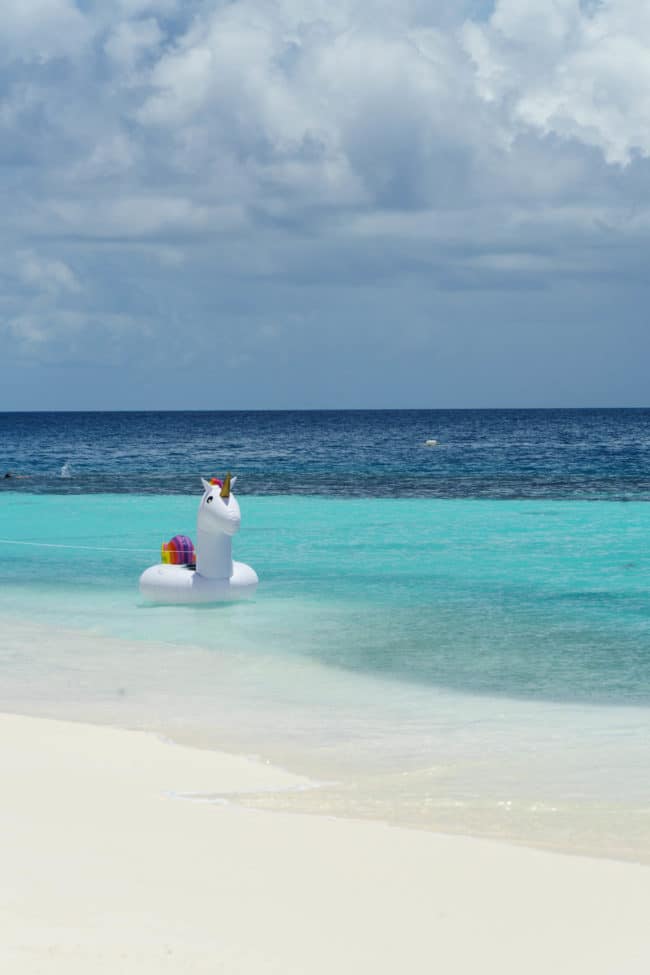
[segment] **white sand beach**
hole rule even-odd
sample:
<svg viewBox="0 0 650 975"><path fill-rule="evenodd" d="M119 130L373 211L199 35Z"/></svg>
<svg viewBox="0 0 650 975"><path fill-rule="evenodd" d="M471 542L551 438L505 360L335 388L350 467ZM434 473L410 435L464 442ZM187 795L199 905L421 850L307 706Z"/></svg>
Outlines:
<svg viewBox="0 0 650 975"><path fill-rule="evenodd" d="M13 975L52 973L72 975L191 973L431 973L576 973L628 975L650 971L650 867L554 854L489 841L412 831L373 823L243 809L236 804L236 793L304 787L305 780L252 760L170 744L150 734L4 714L0 719L0 846L0 969Z"/></svg>

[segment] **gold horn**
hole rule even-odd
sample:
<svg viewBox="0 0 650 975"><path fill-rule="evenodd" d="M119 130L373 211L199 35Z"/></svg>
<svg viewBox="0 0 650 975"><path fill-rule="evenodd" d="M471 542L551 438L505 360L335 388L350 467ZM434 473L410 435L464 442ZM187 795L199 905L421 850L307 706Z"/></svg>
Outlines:
<svg viewBox="0 0 650 975"><path fill-rule="evenodd" d="M230 495L231 475L230 472L226 474L223 485L220 492L220 498L228 498Z"/></svg>

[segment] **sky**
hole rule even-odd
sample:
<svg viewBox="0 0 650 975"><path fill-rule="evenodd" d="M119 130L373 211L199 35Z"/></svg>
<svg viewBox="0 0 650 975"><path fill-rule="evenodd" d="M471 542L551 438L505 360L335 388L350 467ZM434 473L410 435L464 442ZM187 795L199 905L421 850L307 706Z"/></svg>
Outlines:
<svg viewBox="0 0 650 975"><path fill-rule="evenodd" d="M649 406L650 318L650 3L633 0L110 0L2 0L0 18L0 409L169 409L598 406Z"/></svg>

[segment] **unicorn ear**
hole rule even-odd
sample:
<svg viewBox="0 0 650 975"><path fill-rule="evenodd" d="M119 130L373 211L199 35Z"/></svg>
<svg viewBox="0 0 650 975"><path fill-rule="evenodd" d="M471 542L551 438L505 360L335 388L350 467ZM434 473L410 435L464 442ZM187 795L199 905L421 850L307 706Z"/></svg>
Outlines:
<svg viewBox="0 0 650 975"><path fill-rule="evenodd" d="M204 490L207 492L211 490L212 486L211 484L202 477L201 476L201 480Z"/></svg>
<svg viewBox="0 0 650 975"><path fill-rule="evenodd" d="M236 483L237 479L237 476L232 476L234 477L231 477L230 485L231 489L233 488Z"/></svg>

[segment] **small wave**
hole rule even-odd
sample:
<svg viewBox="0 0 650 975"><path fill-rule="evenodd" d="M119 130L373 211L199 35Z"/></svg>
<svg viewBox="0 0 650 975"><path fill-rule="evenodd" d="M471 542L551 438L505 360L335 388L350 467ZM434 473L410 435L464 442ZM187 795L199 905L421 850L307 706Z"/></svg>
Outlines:
<svg viewBox="0 0 650 975"><path fill-rule="evenodd" d="M60 472L60 477L66 479L72 478L72 473L70 464L67 462L62 465Z"/></svg>

